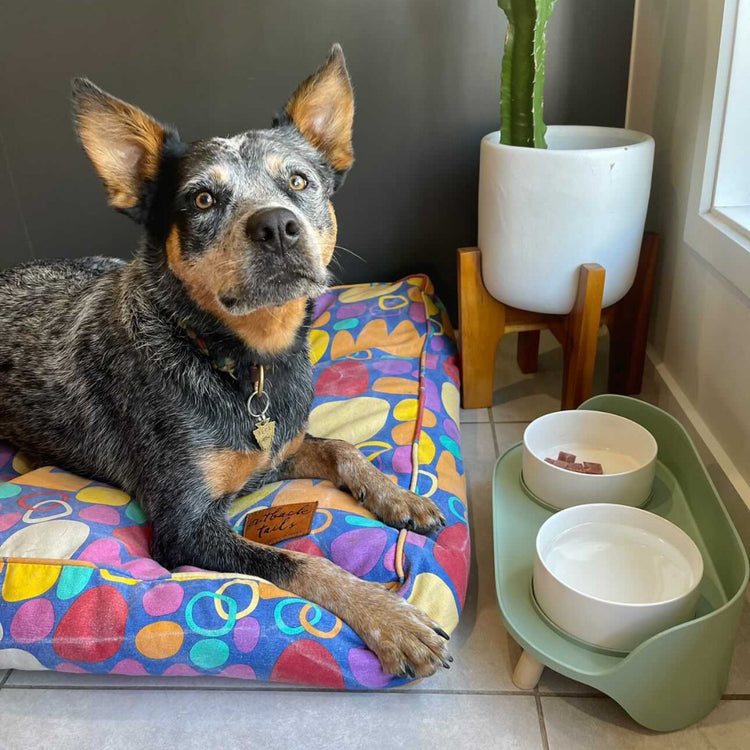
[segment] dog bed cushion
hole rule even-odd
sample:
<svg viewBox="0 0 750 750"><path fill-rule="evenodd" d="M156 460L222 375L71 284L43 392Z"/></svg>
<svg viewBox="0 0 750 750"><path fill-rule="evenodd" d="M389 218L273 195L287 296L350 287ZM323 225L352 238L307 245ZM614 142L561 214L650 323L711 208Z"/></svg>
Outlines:
<svg viewBox="0 0 750 750"><path fill-rule="evenodd" d="M382 673L378 660L347 625L324 609L256 577L185 567L169 572L149 557L149 525L139 505L121 490L50 467L33 468L7 444L0 444L0 668L49 669L65 672L181 676L206 674L353 689L393 687L407 681ZM459 395L456 354L450 322L427 277L413 276L391 284L369 284L335 288L319 299L310 335L316 394L310 421L310 433L349 440L394 481L434 500L446 516L447 526L429 537L384 526L347 494L325 481L293 480L270 484L233 502L229 521L240 532L246 515L256 509L314 499L319 501L310 535L281 542L281 546L329 558L358 577L381 582L428 613L449 633L456 627L465 596L469 561L469 541L458 420Z"/></svg>

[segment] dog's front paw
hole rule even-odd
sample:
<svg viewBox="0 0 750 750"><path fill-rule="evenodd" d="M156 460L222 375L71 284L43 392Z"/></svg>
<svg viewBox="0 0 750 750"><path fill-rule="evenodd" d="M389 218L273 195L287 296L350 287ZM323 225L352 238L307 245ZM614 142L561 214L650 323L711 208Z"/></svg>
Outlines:
<svg viewBox="0 0 750 750"><path fill-rule="evenodd" d="M381 589L386 596L378 596L377 605L369 608L367 625L359 630L359 634L378 658L384 671L392 675L414 679L431 676L441 667L450 668L449 662L453 661L447 650L448 635L421 610L388 591Z"/></svg>
<svg viewBox="0 0 750 750"><path fill-rule="evenodd" d="M400 529L405 528L423 534L429 534L446 525L446 520L439 508L431 499L417 495L396 485L384 476L383 481L361 488L355 494L365 507L373 513L382 521L388 525Z"/></svg>

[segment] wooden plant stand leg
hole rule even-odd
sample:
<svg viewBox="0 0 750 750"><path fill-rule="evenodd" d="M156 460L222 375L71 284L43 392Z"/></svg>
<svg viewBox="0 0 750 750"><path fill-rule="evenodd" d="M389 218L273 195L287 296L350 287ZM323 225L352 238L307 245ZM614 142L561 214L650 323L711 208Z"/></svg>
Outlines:
<svg viewBox="0 0 750 750"><path fill-rule="evenodd" d="M593 379L605 278L605 269L598 264L583 264L580 268L577 296L573 309L567 319L564 349L564 370L562 400L562 410L575 409L592 394Z"/></svg>
<svg viewBox="0 0 750 750"><path fill-rule="evenodd" d="M538 359L540 336L540 330L532 330L528 331L522 331L518 333L517 360L520 369L523 374L527 374L536 373L538 368Z"/></svg>
<svg viewBox="0 0 750 750"><path fill-rule="evenodd" d="M481 256L478 248L461 248L458 254L459 314L460 350L462 373L462 405L464 409L488 407L492 405L496 351L505 329L505 306L491 296L483 284L481 273Z"/></svg>
<svg viewBox="0 0 750 750"><path fill-rule="evenodd" d="M531 690L536 687L541 677L544 667L542 663L537 660L524 650L521 655L512 676L512 681L516 687L522 690Z"/></svg>
<svg viewBox="0 0 750 750"><path fill-rule="evenodd" d="M610 339L609 372L608 390L613 393L628 395L641 393L653 287L660 245L660 236L654 233L645 233L643 241L636 276L632 287L622 300L614 305L612 311L612 319L609 325Z"/></svg>

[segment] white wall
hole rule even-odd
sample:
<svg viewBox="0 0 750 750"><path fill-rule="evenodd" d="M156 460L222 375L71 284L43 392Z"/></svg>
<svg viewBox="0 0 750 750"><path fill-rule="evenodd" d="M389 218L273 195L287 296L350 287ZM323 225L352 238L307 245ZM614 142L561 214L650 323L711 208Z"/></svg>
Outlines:
<svg viewBox="0 0 750 750"><path fill-rule="evenodd" d="M639 0L636 20L628 126L653 134L656 142L655 168L648 227L663 234L663 255L656 289L650 341L657 363L681 392L723 450L730 461L728 472L734 471L746 503L750 503L746 490L750 477L750 301L684 241L685 220L693 171L695 141L711 107L704 94L712 87L723 8L722 0Z"/></svg>

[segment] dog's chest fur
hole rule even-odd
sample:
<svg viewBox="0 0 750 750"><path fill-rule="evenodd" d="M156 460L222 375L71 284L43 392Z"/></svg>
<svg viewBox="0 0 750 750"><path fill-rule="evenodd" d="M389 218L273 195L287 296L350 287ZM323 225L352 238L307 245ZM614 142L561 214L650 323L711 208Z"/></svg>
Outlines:
<svg viewBox="0 0 750 750"><path fill-rule="evenodd" d="M245 405L251 384L215 369L210 358L200 352L176 321L180 315L195 315L193 310L170 307L168 315L153 302L171 297L168 289L157 289L139 279L140 269L110 258L54 263L41 263L0 272L0 293L5 307L0 322L0 435L45 463L54 463L86 476L114 483L139 497L170 493L170 477L209 489L217 498L239 491L253 475L253 487L262 484L305 429L312 400L312 375L305 335L300 335L295 348L265 363L266 389L270 398L268 417L276 423L272 453L264 455L253 435L255 424ZM253 353L243 349L239 364L255 359Z"/></svg>

